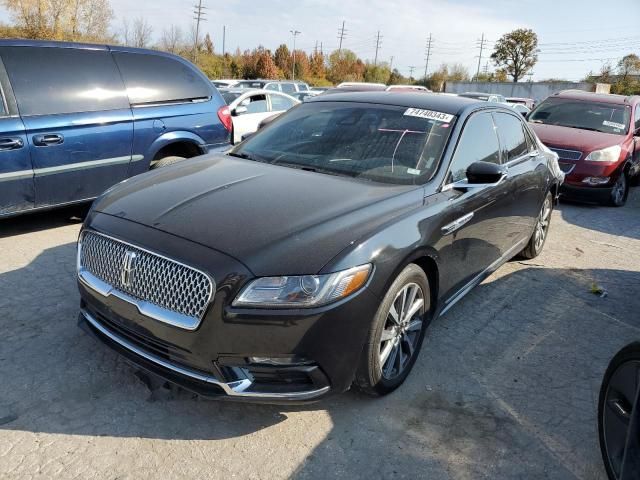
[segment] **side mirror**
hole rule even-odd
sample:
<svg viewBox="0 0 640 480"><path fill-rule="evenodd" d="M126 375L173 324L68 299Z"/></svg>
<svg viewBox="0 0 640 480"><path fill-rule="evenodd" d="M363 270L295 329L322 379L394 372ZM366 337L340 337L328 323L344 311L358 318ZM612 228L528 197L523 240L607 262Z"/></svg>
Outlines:
<svg viewBox="0 0 640 480"><path fill-rule="evenodd" d="M479 161L473 163L468 167L466 172L468 184L472 185L483 184L496 184L503 180L506 174L503 166L489 162Z"/></svg>
<svg viewBox="0 0 640 480"><path fill-rule="evenodd" d="M238 106L232 111L232 115L234 116L238 116L244 114L245 114L249 111L248 110L246 106Z"/></svg>

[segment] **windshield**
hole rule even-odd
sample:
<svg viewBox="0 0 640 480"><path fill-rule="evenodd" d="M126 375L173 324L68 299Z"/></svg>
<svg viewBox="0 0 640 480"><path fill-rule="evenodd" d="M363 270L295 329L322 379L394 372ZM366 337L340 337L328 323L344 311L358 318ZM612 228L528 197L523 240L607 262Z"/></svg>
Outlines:
<svg viewBox="0 0 640 480"><path fill-rule="evenodd" d="M242 95L241 93L237 92L221 92L221 94L227 105L229 105L235 100Z"/></svg>
<svg viewBox="0 0 640 480"><path fill-rule="evenodd" d="M240 82L235 85L236 88L254 88L261 89L265 83L266 82L254 81L242 81L244 82Z"/></svg>
<svg viewBox="0 0 640 480"><path fill-rule="evenodd" d="M576 100L570 99L554 98L545 100L529 115L529 122L536 123L555 125L622 135L628 131L630 119L630 110L629 106Z"/></svg>
<svg viewBox="0 0 640 480"><path fill-rule="evenodd" d="M455 120L454 116L441 113L404 107L338 102L314 102L301 105L291 110L266 128L237 147L231 154L258 161L325 173L394 184L421 184L429 180L435 171L443 152Z"/></svg>

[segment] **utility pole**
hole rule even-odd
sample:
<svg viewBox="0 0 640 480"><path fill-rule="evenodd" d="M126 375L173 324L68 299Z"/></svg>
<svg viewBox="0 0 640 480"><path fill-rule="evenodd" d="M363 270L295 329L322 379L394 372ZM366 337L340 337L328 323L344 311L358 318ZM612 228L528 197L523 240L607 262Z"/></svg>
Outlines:
<svg viewBox="0 0 640 480"><path fill-rule="evenodd" d="M323 43L321 40L320 45L320 52L322 56L323 54Z"/></svg>
<svg viewBox="0 0 640 480"><path fill-rule="evenodd" d="M482 33L482 37L481 38L478 42L479 42L477 46L478 46L480 50L478 59L478 63L476 77L476 82L478 81L478 77L480 72L480 67L482 59L483 51L484 48L487 42L485 38L484 33Z"/></svg>
<svg viewBox="0 0 640 480"><path fill-rule="evenodd" d="M225 47L226 43L226 26L223 26L223 35L222 48L222 52L224 58L226 51Z"/></svg>
<svg viewBox="0 0 640 480"><path fill-rule="evenodd" d="M346 36L345 23L345 21L342 22L342 27L339 29L338 34L339 43L339 47L338 51L340 52L342 48L342 44L343 40Z"/></svg>
<svg viewBox="0 0 640 480"><path fill-rule="evenodd" d="M380 48L381 48L381 42L382 38L380 34L380 31L378 30L376 38L376 50L374 62L374 65L377 66L378 53Z"/></svg>
<svg viewBox="0 0 640 480"><path fill-rule="evenodd" d="M433 41L432 39L432 35L430 32L427 42L426 46L425 59L426 60L425 65L425 70L424 74L425 82L426 82L428 71L428 67L430 58L430 54L432 46Z"/></svg>
<svg viewBox="0 0 640 480"><path fill-rule="evenodd" d="M389 68L392 73L393 71L393 66L394 56L391 56L390 59L390 66Z"/></svg>
<svg viewBox="0 0 640 480"><path fill-rule="evenodd" d="M413 72L416 68L416 66L410 66L408 67L410 72L409 78L410 80L413 79Z"/></svg>
<svg viewBox="0 0 640 480"><path fill-rule="evenodd" d="M489 67L488 62L486 62L484 67L483 68L483 72L485 75L489 75L488 74Z"/></svg>
<svg viewBox="0 0 640 480"><path fill-rule="evenodd" d="M194 61L197 62L199 46L199 42L200 24L202 21L206 21L205 16L206 15L204 11L208 8L202 5L202 0L198 0L198 4L194 6L194 19L196 22L196 27L194 43Z"/></svg>
<svg viewBox="0 0 640 480"><path fill-rule="evenodd" d="M302 32L295 30L290 30L293 36L293 48L292 55L293 53L292 73L292 80L295 80L295 64L296 56L295 52L296 48L296 36Z"/></svg>
<svg viewBox="0 0 640 480"><path fill-rule="evenodd" d="M318 41L316 40L314 51L314 55L318 53Z"/></svg>

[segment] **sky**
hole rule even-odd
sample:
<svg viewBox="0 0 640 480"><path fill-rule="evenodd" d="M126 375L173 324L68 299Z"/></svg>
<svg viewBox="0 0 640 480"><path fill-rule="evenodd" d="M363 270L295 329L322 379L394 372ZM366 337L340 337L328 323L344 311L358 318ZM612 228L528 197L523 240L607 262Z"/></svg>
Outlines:
<svg viewBox="0 0 640 480"><path fill-rule="evenodd" d="M207 9L206 21L201 28L212 37L216 51L221 53L223 25L226 25L226 51L251 49L261 44L273 51L280 43L293 44L292 30L300 31L296 47L311 53L321 42L325 53L338 47L338 31L344 20L346 32L343 47L354 51L363 58L373 60L375 56L376 34L380 32L382 38L377 60L389 62L407 76L414 66L414 77L423 77L426 64L425 56L427 39L431 35L432 47L428 68L430 72L443 63L462 63L474 75L478 67L479 44L482 34L488 40L482 55L481 69L489 62L489 72L494 68L489 59L495 41L502 35L516 28L531 28L538 34L540 46L539 62L533 69L532 80L559 78L575 81L583 79L589 71L598 72L604 63L614 64L625 54L633 52L640 54L640 0L616 0L612 3L595 0L402 0L261 0L202 0ZM115 16L112 29L117 33L124 18L144 17L152 25L155 39L159 39L163 30L173 24L187 32L193 24L193 4L199 0L110 0ZM8 14L0 7L0 21L9 22Z"/></svg>

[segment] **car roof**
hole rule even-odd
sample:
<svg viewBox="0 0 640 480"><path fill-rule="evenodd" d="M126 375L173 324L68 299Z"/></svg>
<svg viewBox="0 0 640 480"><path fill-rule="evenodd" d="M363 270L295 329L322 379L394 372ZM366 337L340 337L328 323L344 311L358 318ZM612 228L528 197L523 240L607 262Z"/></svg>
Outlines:
<svg viewBox="0 0 640 480"><path fill-rule="evenodd" d="M116 45L98 44L58 41L42 40L12 39L0 39L0 47L38 47L61 48L119 52L130 53L135 53L167 57L178 59L183 62L186 62L182 57L166 52L155 50L122 46Z"/></svg>
<svg viewBox="0 0 640 480"><path fill-rule="evenodd" d="M490 103L457 96L446 96L435 93L417 92L384 92L374 91L372 92L354 92L336 93L329 95L324 94L309 98L306 103L327 102L344 102L365 103L418 108L437 111L458 116L477 109L496 108L501 108L499 103ZM508 108L502 108L506 111L513 111Z"/></svg>
<svg viewBox="0 0 640 480"><path fill-rule="evenodd" d="M585 101L592 101L604 103L619 104L628 104L640 101L640 96L629 96L614 94L596 93L577 90L566 90L554 94L550 97L557 98L564 98Z"/></svg>

